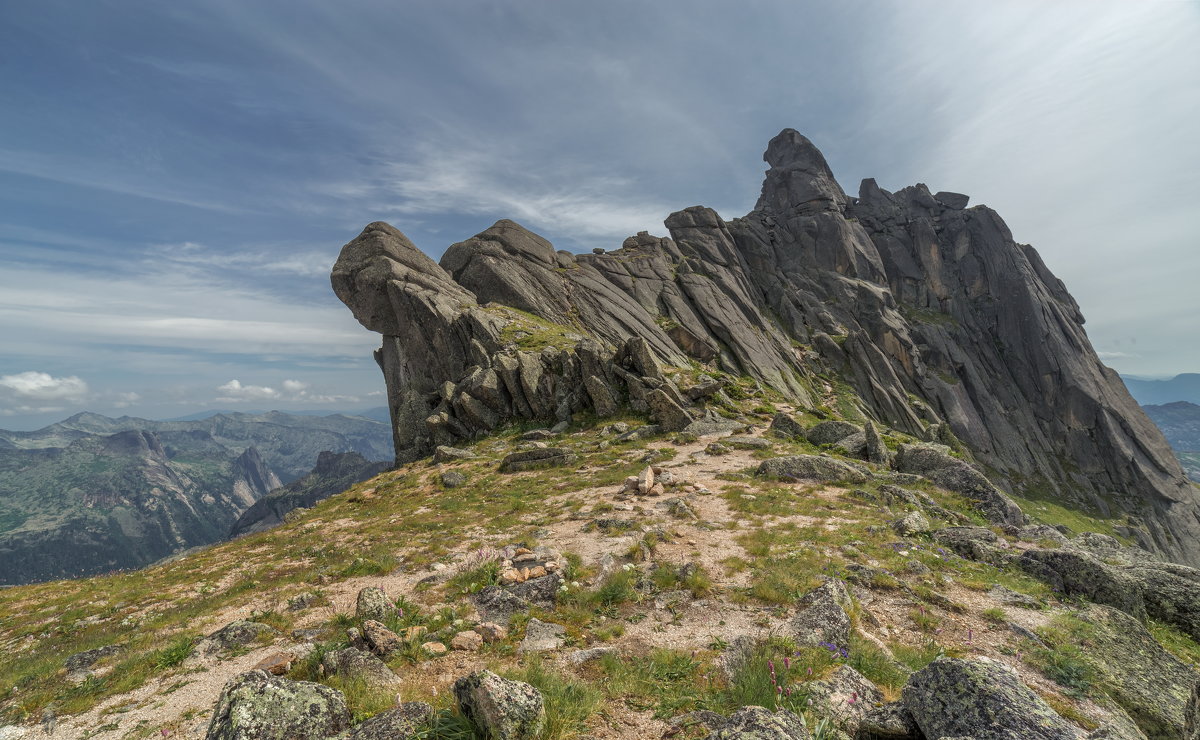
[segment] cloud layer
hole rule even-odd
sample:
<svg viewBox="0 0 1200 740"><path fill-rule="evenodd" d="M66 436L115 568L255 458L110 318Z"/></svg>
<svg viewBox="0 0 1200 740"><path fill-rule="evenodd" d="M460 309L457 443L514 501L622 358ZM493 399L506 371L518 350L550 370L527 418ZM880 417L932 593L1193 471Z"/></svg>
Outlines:
<svg viewBox="0 0 1200 740"><path fill-rule="evenodd" d="M639 229L660 233L665 215L699 202L735 218L751 208L759 191L764 143L784 126L798 128L819 144L847 191L868 176L893 189L921 180L998 208L1019 240L1033 243L1080 301L1094 343L1119 370L1150 375L1200 370L1200 347L1180 339L1198 333L1200 254L1194 247L1200 102L1199 5L1167 1L952 4L941 2L765 0L740 7L721 2L498 3L245 2L222 0L190 5L135 0L120 16L102 5L49 0L0 10L0 42L12 62L0 70L0 256L1 377L37 371L58 379L85 378L92 392L50 401L18 398L7 386L8 408L101 402L150 413L214 401L214 389L240 378L236 399L261 388L280 394L257 401L301 405L324 399L366 399L382 385L369 353L377 343L331 295L326 276L339 248L371 220L390 220L432 255L503 218L515 218L565 248L613 247Z"/></svg>

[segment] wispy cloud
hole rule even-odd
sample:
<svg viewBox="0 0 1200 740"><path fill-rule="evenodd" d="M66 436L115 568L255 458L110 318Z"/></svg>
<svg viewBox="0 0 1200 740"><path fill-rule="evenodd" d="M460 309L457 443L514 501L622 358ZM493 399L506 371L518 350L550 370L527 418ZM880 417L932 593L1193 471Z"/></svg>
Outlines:
<svg viewBox="0 0 1200 740"><path fill-rule="evenodd" d="M41 401L77 401L85 397L89 390L87 383L77 376L54 377L47 373L35 371L28 371L10 375L0 376L0 388L7 390L18 398Z"/></svg>
<svg viewBox="0 0 1200 740"><path fill-rule="evenodd" d="M354 396L345 395L310 393L308 383L292 379L284 379L280 385L280 389L262 385L242 384L238 379L233 379L215 389L221 394L213 400L222 403L231 403L273 401L298 402L316 404L357 403L360 399Z"/></svg>

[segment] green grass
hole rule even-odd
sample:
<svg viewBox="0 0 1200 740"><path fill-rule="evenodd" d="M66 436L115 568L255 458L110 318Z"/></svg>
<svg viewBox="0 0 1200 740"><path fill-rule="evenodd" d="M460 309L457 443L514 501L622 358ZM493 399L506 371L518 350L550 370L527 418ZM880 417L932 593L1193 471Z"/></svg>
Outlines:
<svg viewBox="0 0 1200 740"><path fill-rule="evenodd" d="M603 701L604 695L600 688L588 682L567 677L548 668L537 655L526 659L524 667L504 673L505 677L532 685L541 691L545 702L546 720L545 727L539 737L543 740L555 740L577 736L585 727L587 720L594 715Z"/></svg>
<svg viewBox="0 0 1200 740"><path fill-rule="evenodd" d="M1097 689L1100 678L1087 655L1087 645L1095 628L1074 616L1060 615L1038 631L1045 645L1027 641L1023 655L1026 663L1036 668L1060 686L1068 696L1081 697L1092 695Z"/></svg>

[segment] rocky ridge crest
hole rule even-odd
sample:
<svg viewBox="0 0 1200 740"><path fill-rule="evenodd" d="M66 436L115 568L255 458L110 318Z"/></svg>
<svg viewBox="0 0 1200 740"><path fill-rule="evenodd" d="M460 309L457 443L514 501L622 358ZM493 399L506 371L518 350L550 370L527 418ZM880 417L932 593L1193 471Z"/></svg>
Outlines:
<svg viewBox="0 0 1200 740"><path fill-rule="evenodd" d="M856 198L845 195L817 147L791 128L771 140L764 158L770 166L757 205L746 217L726 221L711 209L695 206L666 217L667 238L638 233L613 252L574 255L506 219L446 251L438 265L394 227L377 221L344 247L331 276L334 290L364 326L384 336L376 356L385 377L399 463L520 419L555 423L583 410L604 417L626 404L675 429L699 420L687 394L663 368L701 368L712 376L748 376L804 407L815 407L843 382L862 416L907 434L963 444L1003 488L1127 519L1126 533L1151 550L1181 562L1200 563L1200 511L1196 494L1160 433L1132 400L1115 372L1101 364L1087 339L1079 307L1031 246L1017 243L998 214L958 193L932 193L922 183L891 193L865 179Z"/></svg>

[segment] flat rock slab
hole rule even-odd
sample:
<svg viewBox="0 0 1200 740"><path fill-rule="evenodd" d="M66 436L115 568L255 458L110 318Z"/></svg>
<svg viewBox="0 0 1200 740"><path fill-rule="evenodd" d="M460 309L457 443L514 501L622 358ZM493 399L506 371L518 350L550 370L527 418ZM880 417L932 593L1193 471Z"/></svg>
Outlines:
<svg viewBox="0 0 1200 740"><path fill-rule="evenodd" d="M569 465L576 461L576 455L567 448L546 447L520 451L509 454L501 461L500 472L509 473Z"/></svg>
<svg viewBox="0 0 1200 740"><path fill-rule="evenodd" d="M781 480L812 480L831 483L838 482L859 484L867 482L867 475L857 468L835 458L813 455L797 455L770 459L761 463L755 475Z"/></svg>
<svg viewBox="0 0 1200 740"><path fill-rule="evenodd" d="M541 652L559 649L565 643L565 627L557 624L544 622L535 618L531 618L526 627L526 634L524 639L518 647L518 653Z"/></svg>

